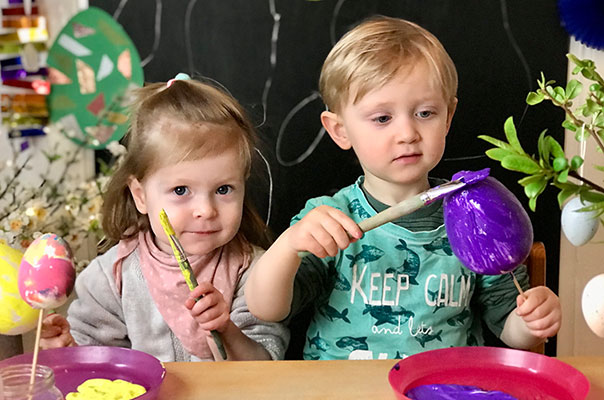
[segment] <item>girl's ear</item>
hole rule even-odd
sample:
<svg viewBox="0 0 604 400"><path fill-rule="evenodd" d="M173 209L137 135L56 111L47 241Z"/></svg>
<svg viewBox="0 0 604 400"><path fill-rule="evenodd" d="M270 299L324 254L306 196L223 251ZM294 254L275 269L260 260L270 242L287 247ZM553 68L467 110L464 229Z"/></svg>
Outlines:
<svg viewBox="0 0 604 400"><path fill-rule="evenodd" d="M325 111L321 113L321 121L323 126L326 130L332 139L338 146L344 150L347 150L351 148L351 144L347 136L346 130L337 114L329 111Z"/></svg>
<svg viewBox="0 0 604 400"><path fill-rule="evenodd" d="M131 177L128 182L128 186L136 206L137 210L142 214L147 214L146 199L144 189L141 183L135 178Z"/></svg>

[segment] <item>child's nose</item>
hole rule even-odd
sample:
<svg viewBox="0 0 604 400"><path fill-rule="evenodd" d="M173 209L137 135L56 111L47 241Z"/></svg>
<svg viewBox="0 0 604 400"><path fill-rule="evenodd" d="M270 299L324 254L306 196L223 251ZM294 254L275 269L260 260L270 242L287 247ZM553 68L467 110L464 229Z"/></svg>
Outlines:
<svg viewBox="0 0 604 400"><path fill-rule="evenodd" d="M412 119L403 118L398 121L400 122L396 127L396 137L397 141L407 143L411 143L417 141L419 138L419 132L417 128Z"/></svg>
<svg viewBox="0 0 604 400"><path fill-rule="evenodd" d="M206 200L202 200L197 202L194 208L193 213L194 218L210 218L214 217L217 213L215 205L210 201Z"/></svg>

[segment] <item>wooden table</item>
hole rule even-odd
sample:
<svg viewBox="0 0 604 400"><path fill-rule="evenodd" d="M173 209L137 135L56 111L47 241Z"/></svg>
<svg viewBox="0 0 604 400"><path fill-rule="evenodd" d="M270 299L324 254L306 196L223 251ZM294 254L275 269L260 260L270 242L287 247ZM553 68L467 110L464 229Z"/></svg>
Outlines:
<svg viewBox="0 0 604 400"><path fill-rule="evenodd" d="M159 400L248 399L396 399L388 381L388 373L396 360L369 360L367 361L259 361L233 362L165 363L167 374L161 388ZM581 371L591 381L591 389L587 400L604 400L604 357L561 357L560 359Z"/></svg>

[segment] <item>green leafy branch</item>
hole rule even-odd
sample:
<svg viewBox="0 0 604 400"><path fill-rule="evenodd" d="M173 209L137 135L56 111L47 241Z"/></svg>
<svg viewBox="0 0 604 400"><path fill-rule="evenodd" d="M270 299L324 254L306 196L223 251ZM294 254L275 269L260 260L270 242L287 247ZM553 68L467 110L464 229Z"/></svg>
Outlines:
<svg viewBox="0 0 604 400"><path fill-rule="evenodd" d="M485 135L480 135L479 138L495 146L485 152L488 157L500 162L504 168L528 175L518 181L529 200L530 210L535 211L538 197L549 185L559 188L558 201L560 208L569 197L576 196L592 204L581 210L588 211L596 211L598 216L604 214L604 187L581 176L578 169L585 163L582 157L574 156L569 160L560 144L551 136L546 134L547 130L542 131L538 140L538 156L527 154L521 146L513 120L511 116L504 123L504 132L508 142ZM597 72L594 62L590 60L580 60L571 54L566 55L576 66L572 71L573 75L580 74L592 82L584 102L576 107L572 104L583 89L583 84L575 79L570 80L565 87L554 86L555 81L546 81L542 72L537 91L528 93L526 101L530 105L535 105L547 100L565 111L565 119L561 125L570 131L575 132L576 141L583 141L593 138L599 151L604 153L604 80ZM597 170L604 171L604 167L594 166ZM572 182L568 178L574 178L577 183Z"/></svg>

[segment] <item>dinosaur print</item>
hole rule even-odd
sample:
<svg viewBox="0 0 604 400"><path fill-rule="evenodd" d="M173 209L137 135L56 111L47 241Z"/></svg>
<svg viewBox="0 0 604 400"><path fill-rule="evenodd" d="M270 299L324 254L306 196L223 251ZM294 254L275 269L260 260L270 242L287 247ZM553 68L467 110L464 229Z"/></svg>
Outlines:
<svg viewBox="0 0 604 400"><path fill-rule="evenodd" d="M316 335L316 336L312 338L308 337L309 345L309 347L314 346L315 346L315 348L324 352L328 350L329 348L329 344L324 339L320 337L320 333L318 331Z"/></svg>
<svg viewBox="0 0 604 400"><path fill-rule="evenodd" d="M389 268L385 271L388 273L392 273L405 274L409 276L409 284L414 285L419 285L416 279L419 272L420 266L420 259L418 254L412 250L408 248L407 243L403 239L399 239L400 244L395 246L396 249L402 252L403 263L397 268Z"/></svg>
<svg viewBox="0 0 604 400"><path fill-rule="evenodd" d="M358 350L368 350L368 346L366 342L367 337L359 337L357 338L349 336L346 336L341 338L336 342L336 346L340 348L345 349L349 348L351 351Z"/></svg>
<svg viewBox="0 0 604 400"><path fill-rule="evenodd" d="M441 336L442 330L441 330L435 334L427 334L419 335L414 337L416 341L418 341L422 347L423 348L425 348L425 344L431 341L436 340L442 342L442 340Z"/></svg>
<svg viewBox="0 0 604 400"><path fill-rule="evenodd" d="M363 314L369 313L372 317L376 319L375 326L381 325L385 323L389 323L395 326L399 324L399 316L404 317L403 319L400 319L400 324L404 323L408 321L410 317L414 317L415 315L412 311L408 311L401 306L374 306L367 304L365 306L365 310L363 310Z"/></svg>
<svg viewBox="0 0 604 400"><path fill-rule="evenodd" d="M333 322L334 320L339 319L343 320L345 322L350 323L350 321L347 317L348 312L348 308L344 309L341 313L333 307L328 304L326 304L318 310L321 315Z"/></svg>
<svg viewBox="0 0 604 400"><path fill-rule="evenodd" d="M471 312L467 308L463 308L465 309L460 313L455 316L450 318L446 321L448 325L453 326L460 325L458 326L463 326L466 320L471 316Z"/></svg>
<svg viewBox="0 0 604 400"><path fill-rule="evenodd" d="M361 205L359 200L355 199L348 204L348 208L349 212L353 215L357 214L359 218L364 219L370 217L370 215Z"/></svg>
<svg viewBox="0 0 604 400"><path fill-rule="evenodd" d="M375 261L382 257L385 254L384 251L374 246L368 245L362 245L362 250L354 256L346 255L347 258L351 260L350 267L351 268L356 264L358 264L360 260L362 264L366 264L370 262Z"/></svg>
<svg viewBox="0 0 604 400"><path fill-rule="evenodd" d="M450 256L453 254L448 238L444 237L446 238L437 238L430 243L422 246L427 250L429 251L434 252L441 250L446 254Z"/></svg>
<svg viewBox="0 0 604 400"><path fill-rule="evenodd" d="M334 285L335 290L347 291L351 289L351 285L347 278L342 274L338 272Z"/></svg>

